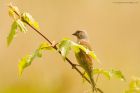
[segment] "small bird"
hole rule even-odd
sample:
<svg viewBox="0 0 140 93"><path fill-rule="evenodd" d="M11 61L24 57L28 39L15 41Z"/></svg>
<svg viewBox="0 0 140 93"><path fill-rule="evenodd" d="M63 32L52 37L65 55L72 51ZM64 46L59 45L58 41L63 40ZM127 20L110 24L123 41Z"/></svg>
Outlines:
<svg viewBox="0 0 140 93"><path fill-rule="evenodd" d="M77 61L79 64L85 71L89 77L92 87L93 91L95 90L95 83L93 77L93 72L92 74L93 69L92 71L93 67L92 57L87 54L81 49L80 50L77 54L76 52L75 54ZM78 31L80 30L76 31L76 32L71 35L73 35L77 37L77 43L83 46L91 51L92 51L92 49L89 43L87 32L83 31Z"/></svg>

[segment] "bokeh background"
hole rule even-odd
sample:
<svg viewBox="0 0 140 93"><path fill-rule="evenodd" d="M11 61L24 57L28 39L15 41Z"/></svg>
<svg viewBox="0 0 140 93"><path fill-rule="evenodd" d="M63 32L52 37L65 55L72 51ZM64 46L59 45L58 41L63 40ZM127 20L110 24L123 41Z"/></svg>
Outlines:
<svg viewBox="0 0 140 93"><path fill-rule="evenodd" d="M55 40L56 42L66 37L73 40L77 39L71 35L74 31L79 30L84 30L88 32L90 39L91 43L95 50L97 55L102 63L103 64L98 66L96 62L94 65L106 69L114 68L119 69L123 72L127 80L126 82L123 82L114 78L109 80L101 76L98 82L98 86L106 93L123 93L132 77L135 76L140 77L140 2L134 3L111 3L114 1L119 1L117 0L15 0L11 1L22 11L26 11L32 14L33 17L40 23L41 33L45 34L51 41ZM39 44L45 40L37 34L31 29L25 34L19 33L10 46L11 47L7 47L6 38L9 33L12 20L8 15L8 8L7 6L11 0L0 0L0 63L0 93L87 93L90 89L89 83L84 83L80 75L74 70L72 70L71 66L66 62L64 62L60 55L54 52L45 52L41 59L36 59L29 68L26 69L23 74L19 79L18 75L18 62L24 55L32 53L39 45ZM69 55L71 60L75 61L73 54Z"/></svg>

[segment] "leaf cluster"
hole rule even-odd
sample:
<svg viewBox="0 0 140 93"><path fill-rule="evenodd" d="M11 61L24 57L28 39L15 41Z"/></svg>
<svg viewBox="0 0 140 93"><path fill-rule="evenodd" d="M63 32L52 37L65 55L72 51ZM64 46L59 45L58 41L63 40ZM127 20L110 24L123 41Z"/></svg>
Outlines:
<svg viewBox="0 0 140 93"><path fill-rule="evenodd" d="M19 7L13 6L11 3L9 6L9 17L10 15L13 19L14 20L11 26L11 29L9 34L7 38L7 44L10 45L17 33L18 28L21 32L25 32L24 33L28 31L26 27L27 24L29 24L37 29L39 29L39 25L38 24L29 13L25 12L21 14L18 8Z"/></svg>
<svg viewBox="0 0 140 93"><path fill-rule="evenodd" d="M20 75L21 75L23 71L26 67L30 66L34 59L38 57L40 57L38 58L42 57L42 55L43 51L48 50L53 50L52 46L51 46L47 43L45 42L41 44L32 54L24 56L20 61L18 67L19 67L19 71Z"/></svg>
<svg viewBox="0 0 140 93"><path fill-rule="evenodd" d="M126 80L124 76L120 70L114 69L107 70L101 69L95 68L97 69L93 69L93 74L95 75L100 74L104 76L108 79L110 80L112 77L115 77L123 81L125 81Z"/></svg>
<svg viewBox="0 0 140 93"><path fill-rule="evenodd" d="M136 77L135 76L132 80L131 82L130 80L129 87L125 92L126 93L140 93L140 78Z"/></svg>

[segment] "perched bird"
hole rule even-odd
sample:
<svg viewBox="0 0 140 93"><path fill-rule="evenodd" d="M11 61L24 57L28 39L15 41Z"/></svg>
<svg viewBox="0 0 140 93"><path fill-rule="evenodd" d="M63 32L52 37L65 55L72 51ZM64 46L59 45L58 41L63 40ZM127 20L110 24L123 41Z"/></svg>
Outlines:
<svg viewBox="0 0 140 93"><path fill-rule="evenodd" d="M93 69L92 71L93 67L92 57L87 54L81 49L80 50L77 54L76 52L75 54L77 61L79 64L85 71L89 77L92 87L93 91L95 90L95 84L92 73ZM84 31L78 31L80 30L76 31L76 32L71 35L73 35L77 37L77 43L81 45L90 50L92 50L91 46L90 45L88 40L88 36L86 32Z"/></svg>

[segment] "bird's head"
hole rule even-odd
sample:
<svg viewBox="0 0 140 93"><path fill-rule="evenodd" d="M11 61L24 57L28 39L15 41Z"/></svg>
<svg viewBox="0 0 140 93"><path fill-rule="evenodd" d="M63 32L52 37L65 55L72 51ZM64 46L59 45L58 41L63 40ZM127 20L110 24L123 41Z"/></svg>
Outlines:
<svg viewBox="0 0 140 93"><path fill-rule="evenodd" d="M86 32L85 31L81 31L80 30L76 31L76 32L71 35L73 35L77 37L77 39L87 39L87 37L88 37Z"/></svg>

